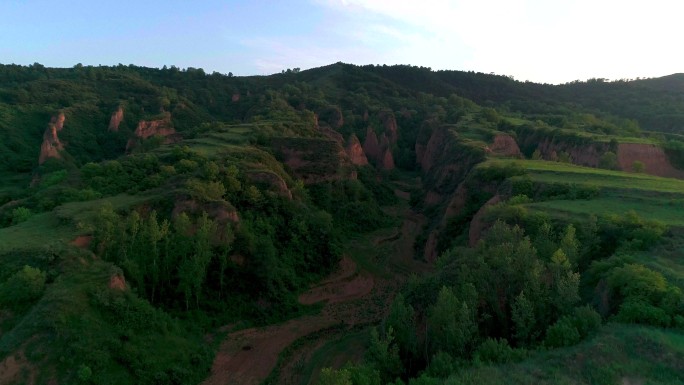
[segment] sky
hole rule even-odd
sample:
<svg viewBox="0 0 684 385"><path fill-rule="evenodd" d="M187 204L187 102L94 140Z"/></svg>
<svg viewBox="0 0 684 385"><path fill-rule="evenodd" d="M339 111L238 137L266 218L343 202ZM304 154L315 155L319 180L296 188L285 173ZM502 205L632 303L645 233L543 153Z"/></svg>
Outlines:
<svg viewBox="0 0 684 385"><path fill-rule="evenodd" d="M619 79L662 76L684 71L684 50L682 46L684 4L677 0L416 0L272 0L116 0L0 0L0 63L31 64L35 62L54 67L70 67L78 63L85 65L132 64L151 67L169 66L202 68L207 72L232 73L236 75L267 75L291 68L307 69L337 62L360 64L407 64L442 69L474 71L511 76L516 79L555 84L591 78Z"/></svg>

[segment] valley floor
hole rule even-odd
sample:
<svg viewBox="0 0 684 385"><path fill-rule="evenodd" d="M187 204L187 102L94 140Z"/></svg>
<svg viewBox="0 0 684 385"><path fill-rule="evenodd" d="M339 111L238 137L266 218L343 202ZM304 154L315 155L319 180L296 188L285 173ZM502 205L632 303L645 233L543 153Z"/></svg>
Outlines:
<svg viewBox="0 0 684 385"><path fill-rule="evenodd" d="M414 260L414 241L425 223L425 218L411 210L405 200L408 194L397 190L397 195L403 198L399 205L386 209L387 214L397 218L398 226L379 230L371 234L350 240L345 245L345 254L335 272L299 296L299 302L305 306L325 302L320 314L302 316L277 325L229 332L222 343L214 361L210 375L202 385L220 385L228 384L255 385L263 382L283 384L308 384L313 382L322 367L340 367L349 361L357 361L362 355L368 337L366 328L383 318L398 289L410 274L429 270L428 264Z"/></svg>

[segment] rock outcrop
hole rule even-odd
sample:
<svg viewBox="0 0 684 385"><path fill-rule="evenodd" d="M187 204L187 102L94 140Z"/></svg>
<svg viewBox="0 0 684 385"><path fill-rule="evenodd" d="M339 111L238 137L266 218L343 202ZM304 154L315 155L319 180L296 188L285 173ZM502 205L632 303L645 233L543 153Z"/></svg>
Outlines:
<svg viewBox="0 0 684 385"><path fill-rule="evenodd" d="M117 110L118 111L113 112L111 116L109 125L108 130L114 132L118 132L120 123L123 119L124 115L124 111L123 107L119 106Z"/></svg>
<svg viewBox="0 0 684 385"><path fill-rule="evenodd" d="M394 113L391 111L384 110L379 113L379 117L383 125L386 134L391 144L396 144L398 137L398 129L396 119Z"/></svg>
<svg viewBox="0 0 684 385"><path fill-rule="evenodd" d="M39 164L43 164L47 159L52 158L61 159L60 151L64 150L64 146L60 141L58 137L58 132L62 131L65 120L64 112L52 117L50 122L43 136L43 141L41 145L39 159Z"/></svg>
<svg viewBox="0 0 684 385"><path fill-rule="evenodd" d="M465 207L467 201L468 195L468 190L465 186L464 182L461 182L458 186L455 192L451 198L447 207L444 217L444 222L455 216L460 214Z"/></svg>
<svg viewBox="0 0 684 385"><path fill-rule="evenodd" d="M247 173L247 178L253 183L266 185L270 189L274 191L280 195L287 198L291 200L292 198L292 194L287 185L285 181L277 174L273 172L269 171L252 171Z"/></svg>
<svg viewBox="0 0 684 385"><path fill-rule="evenodd" d="M378 137L370 125L367 129L366 137L363 145L363 149L368 159L373 159L373 160L377 159L382 155L381 150L378 141Z"/></svg>
<svg viewBox="0 0 684 385"><path fill-rule="evenodd" d="M491 154L496 156L509 157L516 157L518 158L522 156L520 149L514 138L509 135L505 134L497 134L494 138L493 143L486 148L486 151Z"/></svg>
<svg viewBox="0 0 684 385"><path fill-rule="evenodd" d="M422 152L421 163L421 167L424 172L428 172L433 166L443 149L447 140L448 133L446 128L440 128L435 130L434 130L423 151Z"/></svg>
<svg viewBox="0 0 684 385"><path fill-rule="evenodd" d="M383 133L378 143L378 138L374 130L369 126L367 130L366 139L363 146L363 150L368 160L372 162L375 166L384 170L391 170L395 168L394 160L392 155L390 139Z"/></svg>
<svg viewBox="0 0 684 385"><path fill-rule="evenodd" d="M282 137L272 139L271 144L278 159L288 166L294 175L305 183L314 183L335 180L356 179L355 169L343 146L336 140L328 138L302 138Z"/></svg>
<svg viewBox="0 0 684 385"><path fill-rule="evenodd" d="M351 161L355 165L359 166L363 166L368 164L368 160L366 156L359 140L355 134L352 134L349 139L345 150Z"/></svg>
<svg viewBox="0 0 684 385"><path fill-rule="evenodd" d="M663 149L654 145L637 143L620 143L618 146L618 161L620 168L624 171L632 172L634 161L642 162L644 166L644 172L648 174L665 177L680 178L684 178L684 172L673 167Z"/></svg>
<svg viewBox="0 0 684 385"><path fill-rule="evenodd" d="M393 156L390 148L386 148L383 155L381 167L385 170L392 170L395 168L395 164L393 158Z"/></svg>
<svg viewBox="0 0 684 385"><path fill-rule="evenodd" d="M116 274L111 277L109 281L108 287L113 290L120 291L124 291L127 287L125 277L121 274Z"/></svg>
<svg viewBox="0 0 684 385"><path fill-rule="evenodd" d="M429 235L425 245L424 252L424 258L427 262L432 263L436 261L437 257L437 251L438 232L433 230Z"/></svg>
<svg viewBox="0 0 684 385"><path fill-rule="evenodd" d="M486 223L484 219L486 212L489 207L498 203L501 201L501 197L497 194L487 201L478 211L474 216L471 221L469 231L469 246L474 247L481 238L482 234L486 227Z"/></svg>
<svg viewBox="0 0 684 385"><path fill-rule="evenodd" d="M136 139L145 139L157 135L165 138L164 143L166 144L178 142L178 135L172 125L171 120L171 114L167 112L162 119L146 121L144 120L139 121L138 125L134 133L135 138L129 139L126 148L127 151L134 147L137 143Z"/></svg>
<svg viewBox="0 0 684 385"><path fill-rule="evenodd" d="M545 139L537 147L543 159L553 161L558 160L558 154L564 152L569 155L573 164L589 167L598 167L602 155L609 150L609 143L590 143L579 145L575 145L554 141L549 139Z"/></svg>
<svg viewBox="0 0 684 385"><path fill-rule="evenodd" d="M144 139L148 138L154 135L159 135L167 137L172 135L176 133L174 129L171 124L171 118L168 112L163 119L148 121L143 120L139 122L137 127L135 131L135 136L139 138Z"/></svg>

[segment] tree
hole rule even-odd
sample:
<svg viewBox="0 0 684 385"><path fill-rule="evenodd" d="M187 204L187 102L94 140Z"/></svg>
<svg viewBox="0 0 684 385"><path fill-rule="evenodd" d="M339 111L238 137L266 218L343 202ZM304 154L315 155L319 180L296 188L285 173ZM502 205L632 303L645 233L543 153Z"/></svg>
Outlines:
<svg viewBox="0 0 684 385"><path fill-rule="evenodd" d="M606 151L600 158L599 163L599 167L605 169L614 170L618 170L619 166L617 155L611 151Z"/></svg>
<svg viewBox="0 0 684 385"><path fill-rule="evenodd" d="M194 254L192 257L192 285L195 296L196 304L199 308L199 300L203 285L207 275L207 270L212 257L211 242L211 238L215 232L216 228L215 224L204 211L197 224L198 229L195 237Z"/></svg>
<svg viewBox="0 0 684 385"><path fill-rule="evenodd" d="M516 298L512 307L511 315L514 326L514 337L518 345L525 345L529 342L534 340L539 336L536 319L534 304L526 297L524 292L521 292Z"/></svg>
<svg viewBox="0 0 684 385"><path fill-rule="evenodd" d="M632 163L632 170L636 173L643 173L645 170L645 166L643 162L637 160Z"/></svg>
<svg viewBox="0 0 684 385"><path fill-rule="evenodd" d="M402 364L399 355L399 350L394 340L394 330L390 326L382 339L375 327L371 331L371 340L370 345L366 354L368 362L380 372L383 383L390 381L398 376L402 373Z"/></svg>
<svg viewBox="0 0 684 385"><path fill-rule="evenodd" d="M562 249L558 249L552 256L549 268L552 278L551 297L551 305L556 308L558 315L566 314L572 307L576 303L580 300L578 292L579 288L580 274L572 271L570 262Z"/></svg>
<svg viewBox="0 0 684 385"><path fill-rule="evenodd" d="M400 352L403 357L409 357L417 354L417 342L415 330L415 316L413 307L406 304L403 296L400 292L395 298L392 304L388 315L385 321L386 330L393 329L397 345L399 346Z"/></svg>
<svg viewBox="0 0 684 385"><path fill-rule="evenodd" d="M464 357L470 348L475 336L477 332L477 324L475 321L474 313L469 307L466 302L458 299L454 294L451 288L444 286L440 291L436 302L429 310L428 326L429 332L430 342L433 347L432 352L443 351L450 354L455 357Z"/></svg>
<svg viewBox="0 0 684 385"><path fill-rule="evenodd" d="M226 270L228 266L228 258L230 253L232 249L232 244L235 238L235 236L232 228L230 225L226 225L224 229L222 249L220 253L216 254L219 261L219 301L223 294Z"/></svg>
<svg viewBox="0 0 684 385"><path fill-rule="evenodd" d="M540 150L538 149L536 149L532 154L531 158L534 160L542 160L542 155Z"/></svg>
<svg viewBox="0 0 684 385"><path fill-rule="evenodd" d="M560 241L560 248L564 253L571 264L574 265L576 264L579 257L580 244L576 237L576 231L575 227L571 224L566 226L563 236Z"/></svg>
<svg viewBox="0 0 684 385"><path fill-rule="evenodd" d="M0 285L0 305L20 306L24 306L37 299L42 295L45 285L46 277L46 273L37 268L25 265L22 269L13 274L6 282Z"/></svg>

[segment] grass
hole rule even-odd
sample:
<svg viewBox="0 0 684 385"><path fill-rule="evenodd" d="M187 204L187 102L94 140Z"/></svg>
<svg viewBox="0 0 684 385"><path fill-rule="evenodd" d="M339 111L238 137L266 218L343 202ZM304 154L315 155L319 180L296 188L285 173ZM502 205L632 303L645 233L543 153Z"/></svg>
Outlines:
<svg viewBox="0 0 684 385"><path fill-rule="evenodd" d="M652 220L657 220L671 226L684 227L684 210L681 203L671 203L656 199L650 200L628 199L630 198L622 199L615 197L600 197L600 198L588 200L555 200L532 203L525 206L535 209L540 209L544 211L554 211L571 214L622 215L629 211L633 211L641 217Z"/></svg>
<svg viewBox="0 0 684 385"><path fill-rule="evenodd" d="M461 384L595 384L646 383L651 384L684 384L684 333L677 331L630 325L609 324L604 326L596 336L575 346L535 354L523 362L512 364L479 367L466 369L452 376L446 383Z"/></svg>
<svg viewBox="0 0 684 385"><path fill-rule="evenodd" d="M595 186L601 188L609 188L631 190L641 190L667 193L684 194L684 180L660 177L646 174L629 173L625 172L579 166L567 163L554 162L539 160L503 160L491 159L483 163L479 167L503 166L513 163L525 168L528 172L533 181L548 183L574 183L580 185Z"/></svg>
<svg viewBox="0 0 684 385"><path fill-rule="evenodd" d="M0 229L0 253L15 250L25 250L58 245L68 243L79 235L90 231L89 227L98 211L102 206L108 203L116 210L120 210L143 203L157 197L152 195L144 195L136 196L121 194L116 196L83 202L72 202L59 206L52 211L34 215L26 221L16 225Z"/></svg>
<svg viewBox="0 0 684 385"><path fill-rule="evenodd" d="M67 243L78 235L79 231L76 227L68 223L64 223L53 211L35 215L25 222L12 226L4 228L0 228L0 253L44 247L59 244Z"/></svg>

